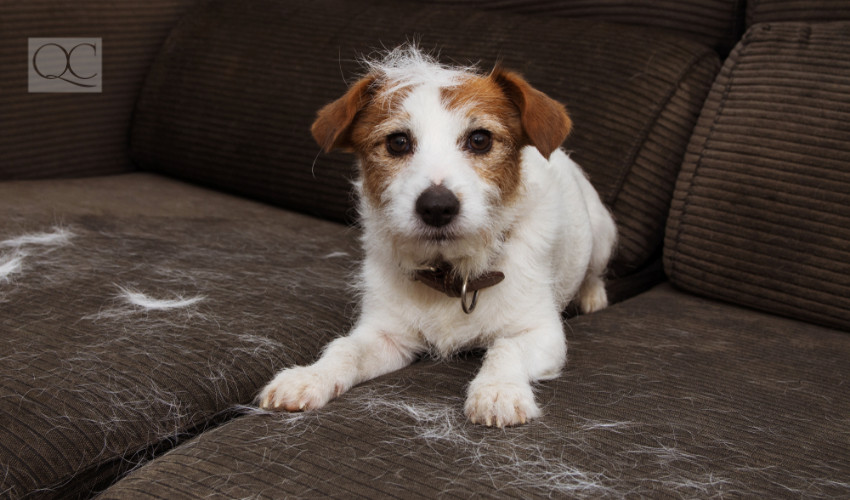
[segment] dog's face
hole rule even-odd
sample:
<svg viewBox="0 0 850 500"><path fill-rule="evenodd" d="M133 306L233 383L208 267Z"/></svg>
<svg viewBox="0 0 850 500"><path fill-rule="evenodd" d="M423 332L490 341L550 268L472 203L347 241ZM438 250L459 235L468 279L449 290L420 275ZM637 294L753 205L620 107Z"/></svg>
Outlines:
<svg viewBox="0 0 850 500"><path fill-rule="evenodd" d="M506 230L506 217L522 186L521 148L532 144L546 157L562 143L570 128L570 121L562 105L533 88L518 75L498 68L488 75L441 67L430 61L420 62L400 71L374 71L353 85L345 95L321 110L312 128L315 139L326 150L340 148L355 152L359 158L361 189L368 211L391 236L396 250L421 263L438 259L463 258L495 242Z"/></svg>

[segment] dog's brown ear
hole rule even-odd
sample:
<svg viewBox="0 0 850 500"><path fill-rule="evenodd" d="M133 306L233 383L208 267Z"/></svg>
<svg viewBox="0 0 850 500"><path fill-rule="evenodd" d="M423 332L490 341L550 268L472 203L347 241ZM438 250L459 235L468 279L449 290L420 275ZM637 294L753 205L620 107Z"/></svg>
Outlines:
<svg viewBox="0 0 850 500"><path fill-rule="evenodd" d="M375 77L366 77L353 84L342 97L320 109L318 115L311 128L312 136L326 153L338 148L348 150L353 148L350 136L350 129L357 114L367 103L375 81Z"/></svg>
<svg viewBox="0 0 850 500"><path fill-rule="evenodd" d="M572 123L563 105L534 88L520 75L497 66L491 74L491 78L499 85L511 101L518 107L525 136L529 143L537 148L543 156L548 159L551 153L561 145L568 135L572 127Z"/></svg>

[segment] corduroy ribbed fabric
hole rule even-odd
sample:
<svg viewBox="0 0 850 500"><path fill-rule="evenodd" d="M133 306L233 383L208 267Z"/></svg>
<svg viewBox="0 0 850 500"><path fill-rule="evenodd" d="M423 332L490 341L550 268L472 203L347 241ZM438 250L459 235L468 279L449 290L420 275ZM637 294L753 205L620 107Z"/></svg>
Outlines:
<svg viewBox="0 0 850 500"><path fill-rule="evenodd" d="M720 54L728 54L743 32L742 16L745 2L741 0L566 0L544 1L510 0L439 0L435 3L454 5L465 5L487 10L548 17L552 16L648 26L673 30L716 48Z"/></svg>
<svg viewBox="0 0 850 500"><path fill-rule="evenodd" d="M619 222L622 246L612 267L620 277L642 267L661 246L664 217L689 134L718 65L716 53L695 42L649 29L513 15L498 16L473 10L375 1L355 5L337 0L322 0L308 4L258 1L245 6L221 1L188 17L173 32L153 68L139 102L132 137L133 158L143 167L334 220L352 220L350 180L354 175L352 155L321 154L309 131L318 108L342 95L361 70L355 57L417 37L424 48L438 47L443 62L478 63L486 71L497 61L522 73L535 86L566 104L576 127L565 145L586 171Z"/></svg>
<svg viewBox="0 0 850 500"><path fill-rule="evenodd" d="M850 20L850 2L846 0L747 0L746 5L746 25L750 28L753 24L768 22L825 22Z"/></svg>
<svg viewBox="0 0 850 500"><path fill-rule="evenodd" d="M672 205L665 242L665 268L673 283L690 291L821 324L850 329L850 126L850 62L850 22L819 24L792 23L755 25L728 59L709 96L689 146Z"/></svg>
<svg viewBox="0 0 850 500"><path fill-rule="evenodd" d="M842 332L698 298L664 285L633 299L569 322L570 361L559 379L540 384L536 391L544 416L528 425L502 430L468 424L463 415L464 390L480 364L479 357L465 357L445 362L419 362L404 370L358 386L320 410L304 414L260 414L240 418L204 434L143 467L105 492L100 499L277 498L611 498L844 498L850 490L850 436L847 432L850 338Z"/></svg>
<svg viewBox="0 0 850 500"><path fill-rule="evenodd" d="M75 177L132 171L128 150L128 137L133 107L152 59L181 13L199 2L195 0L155 0L143 2L129 2L105 0L15 0L0 2L0 180L54 177ZM28 38L102 38L102 93L28 93Z"/></svg>
<svg viewBox="0 0 850 500"><path fill-rule="evenodd" d="M202 189L150 174L130 174L82 179L0 182L0 415L0 498L85 498L104 481L108 484L121 472L223 418L222 412L235 405L250 403L256 392L283 366L311 361L329 339L346 331L354 298L347 281L358 251L354 235L346 227ZM53 234L63 230L70 236L49 246L19 236ZM9 273L8 263L17 259L19 266ZM180 307L167 301L184 301Z"/></svg>

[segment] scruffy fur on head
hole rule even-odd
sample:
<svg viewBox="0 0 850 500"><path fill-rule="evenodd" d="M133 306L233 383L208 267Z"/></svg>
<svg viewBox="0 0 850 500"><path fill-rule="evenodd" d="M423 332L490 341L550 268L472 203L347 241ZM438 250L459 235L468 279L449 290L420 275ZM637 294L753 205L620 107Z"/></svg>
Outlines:
<svg viewBox="0 0 850 500"><path fill-rule="evenodd" d="M469 386L465 411L471 421L500 426L520 424L540 415L530 383L556 377L566 360L566 343L559 312L576 297L583 312L592 312L608 305L602 277L616 240L615 223L579 167L559 147L570 131L571 122L563 105L532 87L521 75L498 66L486 75L473 67L446 67L411 44L387 52L381 59L366 61L368 72L341 97L320 110L311 132L324 150L341 149L355 153L360 173L357 185L365 254L361 275L363 300L361 316L350 334L331 343L314 365L283 370L259 394L262 407L294 411L318 408L356 384L403 367L427 350L447 355L465 347L485 347L487 352L482 369ZM458 298L456 289L425 286L421 272L433 272L433 268L447 269L447 283L479 283L479 278L504 272L503 282L479 290L480 300L469 314L463 312L474 293Z"/></svg>

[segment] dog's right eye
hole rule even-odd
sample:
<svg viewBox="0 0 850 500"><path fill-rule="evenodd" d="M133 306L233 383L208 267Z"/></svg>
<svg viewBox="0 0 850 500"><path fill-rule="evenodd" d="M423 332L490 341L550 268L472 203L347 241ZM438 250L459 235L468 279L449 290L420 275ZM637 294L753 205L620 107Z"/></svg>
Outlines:
<svg viewBox="0 0 850 500"><path fill-rule="evenodd" d="M388 151L391 155L398 156L404 155L410 152L411 148L411 143L410 139L406 133L397 133L389 135L387 138L386 145Z"/></svg>

